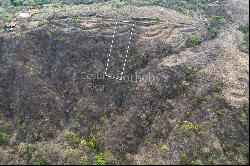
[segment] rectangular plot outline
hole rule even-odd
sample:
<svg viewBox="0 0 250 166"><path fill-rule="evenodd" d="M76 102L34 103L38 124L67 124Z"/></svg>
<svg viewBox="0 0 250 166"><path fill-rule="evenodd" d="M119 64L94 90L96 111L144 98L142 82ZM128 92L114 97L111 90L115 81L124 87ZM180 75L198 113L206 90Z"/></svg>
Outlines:
<svg viewBox="0 0 250 166"><path fill-rule="evenodd" d="M127 49L126 52L126 53L123 66L121 74L121 77L120 78L112 76L112 75L107 74L110 60L110 57L111 55L114 42L114 40L116 32L118 22L115 22L115 25L113 33L112 40L110 48L108 57L106 66L105 71L105 76L109 77L110 78L117 79L115 80L120 80L120 81L122 80L125 69L127 62L128 55L129 51L132 38L135 25L136 24L133 24L131 29L130 36Z"/></svg>

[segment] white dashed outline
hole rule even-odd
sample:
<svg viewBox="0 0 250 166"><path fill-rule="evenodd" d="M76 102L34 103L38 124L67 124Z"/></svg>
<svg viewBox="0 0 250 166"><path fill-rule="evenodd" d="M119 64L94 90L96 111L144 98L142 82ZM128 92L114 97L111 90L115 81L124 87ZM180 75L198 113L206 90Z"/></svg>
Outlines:
<svg viewBox="0 0 250 166"><path fill-rule="evenodd" d="M131 29L129 41L128 46L126 52L126 54L122 70L121 75L121 77L120 78L112 76L107 74L108 70L108 69L110 58L112 51L113 46L116 32L118 22L115 22L115 25L112 38L111 44L108 57L107 62L106 68L105 71L105 76L110 77L108 78L112 78L118 80L120 80L121 81L123 77L122 77L124 73L127 62L128 55L129 51L132 38L135 25L135 24L132 25L132 29Z"/></svg>

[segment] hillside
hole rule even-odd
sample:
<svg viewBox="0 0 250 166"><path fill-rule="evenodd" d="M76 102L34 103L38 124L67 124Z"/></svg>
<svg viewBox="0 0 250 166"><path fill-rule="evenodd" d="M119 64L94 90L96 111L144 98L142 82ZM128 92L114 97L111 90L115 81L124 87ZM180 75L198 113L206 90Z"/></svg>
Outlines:
<svg viewBox="0 0 250 166"><path fill-rule="evenodd" d="M2 0L0 4L0 164L49 165L59 164L96 165L140 165L144 164L175 165L208 165L233 164L240 165L249 163L249 32L249 1L242 0L199 1L198 6L196 0L187 1L147 0L107 1L103 0Z"/></svg>

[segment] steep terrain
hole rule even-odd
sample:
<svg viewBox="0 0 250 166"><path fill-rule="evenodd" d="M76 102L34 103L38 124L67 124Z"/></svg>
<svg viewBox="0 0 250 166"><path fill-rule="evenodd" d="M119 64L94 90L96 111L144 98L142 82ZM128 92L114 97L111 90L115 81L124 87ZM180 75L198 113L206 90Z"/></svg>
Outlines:
<svg viewBox="0 0 250 166"><path fill-rule="evenodd" d="M196 10L192 16L161 6L126 5L122 3L101 3L85 5L67 5L55 4L42 7L29 18L19 19L14 29L10 31L4 18L0 17L1 28L0 33L0 164L162 164L247 164L249 160L249 106L249 62L248 49L245 36L250 33L242 30L248 24L249 10L246 6L250 2L239 0L229 0L216 3L206 4L201 15ZM117 80L120 76L123 71L123 80ZM28 12L27 8L22 11Z"/></svg>

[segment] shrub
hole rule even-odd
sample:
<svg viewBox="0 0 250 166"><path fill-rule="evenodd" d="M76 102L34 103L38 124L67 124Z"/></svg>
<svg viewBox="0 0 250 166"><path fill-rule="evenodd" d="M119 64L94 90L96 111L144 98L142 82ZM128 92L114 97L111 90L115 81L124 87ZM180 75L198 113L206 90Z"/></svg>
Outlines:
<svg viewBox="0 0 250 166"><path fill-rule="evenodd" d="M181 152L179 156L180 162L182 165L188 165L189 164L187 155L182 151Z"/></svg>
<svg viewBox="0 0 250 166"><path fill-rule="evenodd" d="M187 117L188 117L193 114L191 113L193 112L187 111L183 113L185 114L184 115Z"/></svg>
<svg viewBox="0 0 250 166"><path fill-rule="evenodd" d="M37 141L41 141L42 137L40 134L41 133L35 132L33 132L32 135L32 141L35 141L33 142Z"/></svg>
<svg viewBox="0 0 250 166"><path fill-rule="evenodd" d="M95 63L92 67L93 72L97 74L99 74L102 70L100 66L99 65L95 65Z"/></svg>
<svg viewBox="0 0 250 166"><path fill-rule="evenodd" d="M147 137L146 136L145 141L148 145L152 145L155 144L155 139L152 137Z"/></svg>
<svg viewBox="0 0 250 166"><path fill-rule="evenodd" d="M224 84L224 82L222 81L218 81L212 84L212 90L218 91L216 90L221 90Z"/></svg>
<svg viewBox="0 0 250 166"><path fill-rule="evenodd" d="M11 128L11 124L9 122L5 122L3 125L3 130L5 131L9 131Z"/></svg>
<svg viewBox="0 0 250 166"><path fill-rule="evenodd" d="M224 24L228 21L226 19L221 16L211 16L211 18L215 21L220 24Z"/></svg>
<svg viewBox="0 0 250 166"><path fill-rule="evenodd" d="M247 25L241 24L240 26L239 24L238 30L245 34L249 33L249 25Z"/></svg>
<svg viewBox="0 0 250 166"><path fill-rule="evenodd" d="M209 36L212 38L214 38L219 34L220 30L218 27L211 25L209 25L207 29L208 31Z"/></svg>
<svg viewBox="0 0 250 166"><path fill-rule="evenodd" d="M107 165L107 163L108 163L106 158L104 154L101 153L101 154L96 155L95 160L95 164L98 165Z"/></svg>
<svg viewBox="0 0 250 166"><path fill-rule="evenodd" d="M136 63L136 60L134 56L131 56L128 61L128 64L132 65Z"/></svg>
<svg viewBox="0 0 250 166"><path fill-rule="evenodd" d="M81 140L75 133L67 131L67 132L64 133L64 138L65 136L66 140L78 145L81 143Z"/></svg>
<svg viewBox="0 0 250 166"><path fill-rule="evenodd" d="M19 0L10 0L11 4L14 6L18 6L23 5L23 1Z"/></svg>
<svg viewBox="0 0 250 166"><path fill-rule="evenodd" d="M197 75L198 70L194 67L190 68L187 68L186 72L186 76L188 81L192 81L194 78L195 80L195 78Z"/></svg>
<svg viewBox="0 0 250 166"><path fill-rule="evenodd" d="M3 20L5 24L9 23L14 19L14 15L13 15L9 13L4 11L0 11L0 16Z"/></svg>
<svg viewBox="0 0 250 166"><path fill-rule="evenodd" d="M241 112L241 117L246 120L249 119L249 106L244 106Z"/></svg>
<svg viewBox="0 0 250 166"><path fill-rule="evenodd" d="M182 81L179 86L180 90L183 91L187 89L190 85L190 83L186 81Z"/></svg>
<svg viewBox="0 0 250 166"><path fill-rule="evenodd" d="M248 34L244 36L243 39L243 44L247 46L248 48L249 46L249 34Z"/></svg>
<svg viewBox="0 0 250 166"><path fill-rule="evenodd" d="M163 153L167 153L169 151L169 147L168 149L167 145L163 145L160 149L161 152Z"/></svg>
<svg viewBox="0 0 250 166"><path fill-rule="evenodd" d="M232 10L227 10L227 16L232 17L233 13Z"/></svg>
<svg viewBox="0 0 250 166"><path fill-rule="evenodd" d="M204 94L198 94L197 96L197 100L199 104L204 104L207 100L206 95Z"/></svg>
<svg viewBox="0 0 250 166"><path fill-rule="evenodd" d="M62 155L59 155L63 157L62 158L63 164L70 165L75 164L79 164L79 162L81 158L82 154L82 150L69 147L66 147L64 150Z"/></svg>
<svg viewBox="0 0 250 166"><path fill-rule="evenodd" d="M244 32L243 43L244 45L248 47L249 47L249 25L247 24L248 25L241 24L240 26L239 24L238 30L242 32L243 34Z"/></svg>
<svg viewBox="0 0 250 166"><path fill-rule="evenodd" d="M206 122L204 122L200 124L195 124L189 121L184 121L180 123L180 126L177 131L177 134L183 135L184 134L188 134L190 131L195 133L201 136L204 136L208 134L207 132L203 130L203 126L207 124L203 124Z"/></svg>
<svg viewBox="0 0 250 166"><path fill-rule="evenodd" d="M10 136L4 132L0 131L0 145L5 144L7 142L8 142Z"/></svg>
<svg viewBox="0 0 250 166"><path fill-rule="evenodd" d="M177 92L177 95L181 95L191 84L188 82L184 80L185 81L180 82L177 86L177 90L176 88Z"/></svg>
<svg viewBox="0 0 250 166"><path fill-rule="evenodd" d="M62 36L57 36L55 40L57 41L55 42L62 43L65 41L65 38Z"/></svg>
<svg viewBox="0 0 250 166"><path fill-rule="evenodd" d="M86 144L90 150L93 150L91 151L96 152L98 148L98 142L95 136L94 135L91 139L86 142Z"/></svg>
<svg viewBox="0 0 250 166"><path fill-rule="evenodd" d="M146 53L142 53L141 56L141 60L143 65L147 65L149 63L149 59L147 55L144 54Z"/></svg>
<svg viewBox="0 0 250 166"><path fill-rule="evenodd" d="M106 122L106 118L102 116L101 118L100 116L99 123L102 125Z"/></svg>
<svg viewBox="0 0 250 166"><path fill-rule="evenodd" d="M217 116L221 117L225 114L225 110L223 109L217 109L219 110L215 110L217 111L215 112Z"/></svg>
<svg viewBox="0 0 250 166"><path fill-rule="evenodd" d="M193 45L193 46L201 44L201 40L199 36L195 35L190 38L191 45Z"/></svg>
<svg viewBox="0 0 250 166"><path fill-rule="evenodd" d="M92 0L80 0L79 4L91 4L95 2Z"/></svg>
<svg viewBox="0 0 250 166"><path fill-rule="evenodd" d="M125 2L122 0L117 0L113 1L113 2L112 6L116 8L121 8L125 6Z"/></svg>
<svg viewBox="0 0 250 166"><path fill-rule="evenodd" d="M34 161L35 165L47 165L47 160L42 156L37 156Z"/></svg>
<svg viewBox="0 0 250 166"><path fill-rule="evenodd" d="M44 4L46 4L50 2L50 0L10 0L10 1L12 5L17 7L18 6L40 6Z"/></svg>
<svg viewBox="0 0 250 166"><path fill-rule="evenodd" d="M80 162L79 160L79 165L89 165L89 159L86 155L85 157L81 157Z"/></svg>
<svg viewBox="0 0 250 166"><path fill-rule="evenodd" d="M79 24L80 24L81 20L80 16L74 16L71 21L71 23L76 25Z"/></svg>
<svg viewBox="0 0 250 166"><path fill-rule="evenodd" d="M161 125L154 125L153 128L156 134L158 135L162 135L164 132L164 127Z"/></svg>
<svg viewBox="0 0 250 166"><path fill-rule="evenodd" d="M201 160L197 160L199 159L191 161L191 165L203 165Z"/></svg>
<svg viewBox="0 0 250 166"><path fill-rule="evenodd" d="M32 155L35 150L36 149L34 145L30 144L22 143L20 143L17 148L18 155L24 160L27 162L31 160L32 156Z"/></svg>
<svg viewBox="0 0 250 166"><path fill-rule="evenodd" d="M192 131L196 132L200 130L200 126L192 123L193 122L184 121L181 126L181 129L186 130L192 130Z"/></svg>

